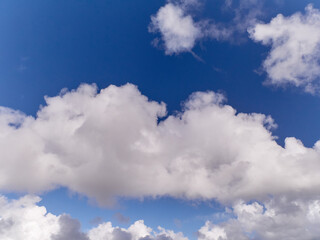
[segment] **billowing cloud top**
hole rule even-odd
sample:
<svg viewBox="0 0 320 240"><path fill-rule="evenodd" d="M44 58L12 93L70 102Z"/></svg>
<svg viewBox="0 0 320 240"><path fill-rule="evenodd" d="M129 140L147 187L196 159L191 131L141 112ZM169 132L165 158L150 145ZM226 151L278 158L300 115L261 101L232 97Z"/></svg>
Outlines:
<svg viewBox="0 0 320 240"><path fill-rule="evenodd" d="M241 199L263 199L270 195L300 196L304 194L318 195L320 183L318 175L320 164L320 141L312 148L307 148L296 138L286 138L284 148L276 143L270 131L274 124L271 118L262 114L250 114L238 113L230 106L224 104L224 96L211 92L196 92L185 102L183 111L175 115L170 115L158 123L160 117L165 117L166 109L164 104L151 101L141 94L135 86L128 84L120 87L111 86L98 92L94 85L82 85L76 90L65 92L56 97L46 98L47 105L40 109L36 118L5 108L0 109L0 189L10 191L25 191L34 192L52 189L57 186L63 186L97 200L101 204L111 204L114 197L123 196L131 197L162 196L185 197L189 199L216 199L223 203L231 203Z"/></svg>

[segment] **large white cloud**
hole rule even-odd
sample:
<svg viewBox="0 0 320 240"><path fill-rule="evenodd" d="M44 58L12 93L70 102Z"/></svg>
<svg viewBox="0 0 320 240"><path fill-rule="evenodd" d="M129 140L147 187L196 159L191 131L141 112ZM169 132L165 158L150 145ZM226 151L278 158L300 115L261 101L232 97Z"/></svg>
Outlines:
<svg viewBox="0 0 320 240"><path fill-rule="evenodd" d="M165 104L150 101L138 91L135 86L128 84L120 87L111 86L98 92L94 85L82 85L77 90L66 92L56 97L46 98L47 105L40 109L36 118L5 108L0 108L0 189L8 191L21 191L36 192L49 190L58 186L63 186L97 200L101 204L111 204L114 197L123 196L129 197L162 196L166 195L191 199L215 199L223 203L231 203L239 199L264 199L270 195L286 195L292 197L303 195L318 196L320 184L318 170L320 166L320 141L312 148L304 147L300 141L294 138L286 138L284 147L277 144L269 129L274 125L271 118L262 114L250 114L238 113L230 106L224 104L222 95L211 92L196 92L185 102L183 111L158 122L159 118L166 115Z"/></svg>
<svg viewBox="0 0 320 240"><path fill-rule="evenodd" d="M135 86L129 84L121 87L111 86L98 92L94 85L82 85L76 90L46 99L47 105L40 109L36 118L5 108L0 110L0 189L10 191L21 191L36 192L50 189L60 185L95 199L101 204L111 204L113 197L119 196L136 197L169 195L175 197L185 197L191 199L215 199L224 203L232 202L238 199L265 198L268 194L276 195L287 194L292 196L307 193L318 196L320 183L317 170L320 166L320 151L319 142L312 148L305 148L300 141L294 138L286 138L284 149L276 143L269 129L274 125L270 117L260 114L248 114L238 113L230 106L223 104L223 96L212 92L195 92L184 105L184 110L178 114L169 116L158 124L158 117L165 117L165 104L150 101L138 91Z"/></svg>
<svg viewBox="0 0 320 240"><path fill-rule="evenodd" d="M319 91L319 87L320 67L319 63L320 59L320 11L312 7L312 5L308 5L304 14L300 13L296 13L291 16L286 17L281 14L272 19L270 23L259 23L249 30L250 36L253 40L260 42L265 45L271 45L272 47L267 59L264 61L263 66L268 75L269 83L276 85L276 86L291 85L298 87L303 87L306 91L314 93Z"/></svg>

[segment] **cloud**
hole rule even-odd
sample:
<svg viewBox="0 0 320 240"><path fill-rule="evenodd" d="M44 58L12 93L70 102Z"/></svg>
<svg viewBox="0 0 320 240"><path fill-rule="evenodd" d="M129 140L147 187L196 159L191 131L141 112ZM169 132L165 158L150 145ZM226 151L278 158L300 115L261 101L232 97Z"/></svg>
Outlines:
<svg viewBox="0 0 320 240"><path fill-rule="evenodd" d="M272 240L309 240L318 239L320 235L320 203L319 199L290 200L284 197L278 198L271 197L263 202L256 202L246 203L240 200L230 208L226 208L226 212L231 218L217 224L207 221L198 231L198 240L247 240L251 239ZM82 231L79 221L65 214L57 215L47 212L46 208L38 203L42 200L36 196L27 195L15 200L9 200L2 196L0 198L0 238L4 240L14 240L18 239L35 240L134 240L189 240L180 232L176 232L159 227L156 231L145 225L143 220L137 221L127 228L114 227L111 222L104 222L86 232Z"/></svg>
<svg viewBox="0 0 320 240"><path fill-rule="evenodd" d="M146 226L142 220L136 222L127 229L112 226L111 222L103 223L95 228L93 228L87 233L82 232L80 224L78 220L72 218L68 215L64 214L57 216L47 212L46 208L43 206L39 206L40 198L36 196L27 195L16 200L9 200L2 196L0 198L0 238L3 240L14 240L18 239L31 240L113 240L140 240L144 239L155 240L187 240L182 233L175 233L172 231L159 227L158 231L154 231L150 228Z"/></svg>
<svg viewBox="0 0 320 240"><path fill-rule="evenodd" d="M89 240L88 236L85 233L81 232L81 227L80 223L76 220L72 219L70 216L66 215L61 215L59 218L59 222L60 228L59 232L57 234L53 234L51 237L52 240L70 240L74 239L81 240Z"/></svg>
<svg viewBox="0 0 320 240"><path fill-rule="evenodd" d="M320 204L319 200L301 201L291 201L285 198L279 198L275 199L270 199L263 204L261 203L255 202L247 204L243 202L240 202L234 205L232 211L234 218L222 223L215 225L208 221L199 231L199 240L225 240L247 240L251 239L274 240L280 239L285 240L309 240L318 239L320 235L319 227L320 221Z"/></svg>
<svg viewBox="0 0 320 240"><path fill-rule="evenodd" d="M257 22L257 18L262 16L263 14L261 10L263 6L264 1L250 0L241 0L237 2L229 1L225 1L223 9L230 14L234 15L232 19L226 22L217 22L212 19L207 19L197 15L196 13L204 3L204 1L196 0L168 0L166 4L158 10L158 11L155 15L151 16L151 22L149 28L149 32L156 33L160 33L161 39L157 38L153 41L153 45L162 47L167 55L178 54L184 52L191 52L196 58L200 58L191 51L198 41L205 39L213 39L219 41L241 42L244 38L244 33L247 33L247 28L252 26ZM196 21L193 19L199 19Z"/></svg>
<svg viewBox="0 0 320 240"><path fill-rule="evenodd" d="M271 50L263 65L264 70L268 73L268 83L277 86L282 86L291 85L297 87L302 87L305 91L314 93L319 91L320 64L319 66L320 56L320 11L311 5L307 5L304 14L298 12L290 16L286 17L281 14L272 19L270 23L259 23L249 30L250 36L254 41L260 42L264 45L271 45Z"/></svg>
<svg viewBox="0 0 320 240"><path fill-rule="evenodd" d="M227 238L227 236L225 230L222 228L221 227L212 225L208 220L205 225L198 231L198 239L201 240L226 240Z"/></svg>
<svg viewBox="0 0 320 240"><path fill-rule="evenodd" d="M154 231L150 228L145 225L143 220L138 220L127 229L112 226L111 222L104 223L93 229L88 232L88 236L90 237L90 240L102 240L106 239L111 240L188 240L188 238L184 237L182 233L174 233L173 231L164 229L165 228L158 227L158 232Z"/></svg>
<svg viewBox="0 0 320 240"><path fill-rule="evenodd" d="M284 195L293 198L304 195L319 196L320 183L318 175L320 152L320 140L311 148L304 147L302 142L295 138L286 138L284 147L277 144L270 130L275 126L271 117L255 113L248 114L238 113L230 106L225 104L224 96L213 92L195 92L184 104L182 112L167 116L165 104L152 101L140 93L136 86L129 84L120 87L111 86L98 92L94 85L81 85L77 90L65 91L57 97L46 97L46 105L39 110L35 118L7 108L0 108L0 189L6 191L20 191L34 193L45 191L61 186L94 199L101 205L111 205L116 197L130 197L134 198L168 196L179 198L207 200L215 199L224 204L233 203L239 199L248 200L254 199L262 200L271 195L277 196ZM165 116L164 120L158 121Z"/></svg>
<svg viewBox="0 0 320 240"><path fill-rule="evenodd" d="M194 47L196 40L201 37L201 33L200 26L195 24L191 16L185 14L184 10L181 6L169 3L162 7L161 7L156 15L151 17L151 24L149 28L150 32L160 32L164 45L166 54L170 55L174 53L177 53L189 51Z"/></svg>
<svg viewBox="0 0 320 240"><path fill-rule="evenodd" d="M18 239L31 240L50 239L51 235L55 233L59 232L60 228L59 221L59 217L46 212L46 208L35 205L40 201L40 197L30 196L26 196L21 198L17 200L8 201L5 197L1 196L0 199L0 238L6 240Z"/></svg>

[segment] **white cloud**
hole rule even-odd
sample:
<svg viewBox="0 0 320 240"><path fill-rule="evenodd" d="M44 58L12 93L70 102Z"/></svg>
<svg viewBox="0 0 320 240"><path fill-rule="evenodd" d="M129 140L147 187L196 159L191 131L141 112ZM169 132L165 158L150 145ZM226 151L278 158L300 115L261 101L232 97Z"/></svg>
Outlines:
<svg viewBox="0 0 320 240"><path fill-rule="evenodd" d="M216 224L207 221L204 226L198 230L198 240L247 240L251 239L272 240L310 240L319 239L320 235L320 200L310 199L290 200L281 196L281 198L270 198L262 203L255 202L251 203L246 203L242 201L235 203L231 209L227 209L228 215L234 216L223 222ZM27 240L189 240L180 232L176 232L159 227L156 231L145 225L143 220L137 221L127 228L114 227L111 222L102 223L86 232L82 231L79 221L65 214L59 215L48 213L45 207L39 204L41 199L36 196L27 195L16 200L9 200L2 196L0 198L0 238L3 240L18 240L22 239Z"/></svg>
<svg viewBox="0 0 320 240"><path fill-rule="evenodd" d="M265 24L261 23L257 24L249 30L250 36L253 40L260 42L265 45L271 45L272 47L267 59L264 61L263 66L268 75L269 83L277 86L292 85L298 87L303 87L305 91L314 93L319 91L320 64L319 66L320 56L320 11L312 7L312 5L308 5L304 14L300 13L296 13L291 16L286 17L281 14L272 19L270 23Z"/></svg>
<svg viewBox="0 0 320 240"><path fill-rule="evenodd" d="M156 15L151 17L150 31L155 32L160 32L164 45L165 49L165 53L170 55L174 53L177 53L189 51L193 48L197 39L201 37L201 30L199 26L195 23L190 15L186 15L182 6L171 4L173 3L169 3L162 7L161 7Z"/></svg>
<svg viewBox="0 0 320 240"><path fill-rule="evenodd" d="M226 240L227 238L226 232L225 231L222 227L216 226L207 221L203 227L198 231L198 239L201 240Z"/></svg>
<svg viewBox="0 0 320 240"><path fill-rule="evenodd" d="M46 208L38 206L35 204L40 201L40 197L26 196L18 200L9 201L1 195L0 202L0 238L4 240L15 240L19 239L30 240L50 239L51 235L55 233L59 232L60 228L59 221L59 217L46 212Z"/></svg>
<svg viewBox="0 0 320 240"><path fill-rule="evenodd" d="M147 196L153 197L166 195L191 199L215 199L226 204L238 200L263 199L270 195L286 195L294 197L306 194L315 196L319 194L320 184L318 174L320 154L320 141L312 148L304 147L300 141L294 138L287 138L284 148L277 144L269 129L274 126L272 119L262 114L250 114L238 113L230 106L223 103L224 99L222 95L211 92L196 92L185 102L183 111L175 115L170 115L158 124L158 118L166 114L165 104L150 101L138 91L135 86L128 84L120 87L111 86L98 93L96 87L91 85L82 85L76 90L51 98L46 98L47 105L40 109L36 118L8 109L1 109L0 114L0 189L8 191L21 191L36 192L49 190L58 186L65 186L71 190L95 199L102 205L110 204L114 198L120 196L140 198Z"/></svg>
<svg viewBox="0 0 320 240"><path fill-rule="evenodd" d="M150 228L146 226L142 220L136 222L127 229L112 226L111 222L103 223L97 227L92 229L87 233L82 232L79 221L65 214L57 216L47 212L46 208L43 206L39 206L40 197L27 195L17 200L9 200L2 196L0 198L0 236L1 240L80 240L187 240L182 233L175 233L172 231L159 227L158 231L154 231Z"/></svg>
<svg viewBox="0 0 320 240"><path fill-rule="evenodd" d="M200 16L196 16L199 20L195 21L195 9L199 9L203 5L203 1L197 0L168 0L166 5L160 8L156 14L151 17L151 23L149 27L149 31L155 33L160 33L161 39L157 38L153 41L154 45L163 47L167 55L178 54L184 52L190 52L198 58L192 51L192 50L196 43L202 39L213 39L219 41L225 41L238 42L243 40L243 34L246 33L248 27L252 26L257 22L257 18L263 15L261 10L264 1L250 0L241 0L236 3L230 1L226 1L223 9L234 15L233 19L231 21L224 23L218 23L211 19L204 19Z"/></svg>
<svg viewBox="0 0 320 240"><path fill-rule="evenodd" d="M233 208L233 214L236 216L226 222L215 225L209 222L199 230L199 236L209 236L206 238L202 238L205 240L218 239L221 235L221 239L236 240L263 239L261 240L309 240L318 239L320 235L320 220L319 215L320 204L319 200L315 200L303 201L299 200L291 201L284 198L270 199L263 204L255 202L248 204L241 202L237 203Z"/></svg>
<svg viewBox="0 0 320 240"><path fill-rule="evenodd" d="M150 228L145 225L143 220L138 220L127 229L112 226L111 222L104 223L93 229L88 232L88 237L89 235L90 240L102 240L106 239L111 240L166 240L188 240L188 238L184 237L182 233L176 233L170 230L165 229L158 226L158 231L154 231Z"/></svg>

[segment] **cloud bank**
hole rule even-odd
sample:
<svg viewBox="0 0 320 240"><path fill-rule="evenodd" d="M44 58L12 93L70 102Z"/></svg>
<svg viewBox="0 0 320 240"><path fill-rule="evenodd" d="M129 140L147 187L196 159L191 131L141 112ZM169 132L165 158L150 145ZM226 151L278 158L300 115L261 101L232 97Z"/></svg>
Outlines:
<svg viewBox="0 0 320 240"><path fill-rule="evenodd" d="M71 91L64 91L57 97L46 97L46 106L41 107L35 118L7 108L0 108L0 190L5 191L19 191L32 193L45 191L62 186L96 200L102 205L112 204L116 197L134 197L132 198L167 196L179 198L208 200L213 198L223 204L232 204L240 199L247 200L265 200L271 196L284 196L293 199L303 196L313 198L319 196L320 140L311 148L307 148L296 138L286 138L284 147L277 144L270 130L275 126L271 117L255 113L250 114L238 113L230 106L225 104L224 96L213 92L195 92L185 103L182 111L174 115L166 115L165 104L152 101L140 93L136 86L128 84L120 87L111 86L98 92L95 85L81 85L78 89ZM166 119L159 122L159 116Z"/></svg>
<svg viewBox="0 0 320 240"><path fill-rule="evenodd" d="M39 206L40 197L27 195L17 200L9 200L2 196L0 198L0 238L3 240L16 240L20 239L27 240L187 240L182 233L174 233L173 231L164 229L160 227L155 231L145 225L143 220L137 221L127 229L112 226L111 222L103 223L87 232L87 233L82 232L79 221L65 214L57 216L48 212L44 206Z"/></svg>
<svg viewBox="0 0 320 240"><path fill-rule="evenodd" d="M38 203L42 200L36 196L27 195L16 200L9 200L2 196L0 198L0 238L4 240L16 240L20 239L29 240L189 240L180 232L176 232L159 227L156 231L145 225L143 220L137 221L127 228L114 227L111 222L104 222L86 232L82 231L79 221L66 214L56 215L47 212L46 208ZM247 204L241 201L233 205L233 208L227 208L225 214L229 215L229 219L216 225L208 221L197 231L197 240L248 240L252 239L273 240L309 240L318 239L320 235L320 200L304 201L291 201L285 198L275 198L267 200L264 204L256 202Z"/></svg>
<svg viewBox="0 0 320 240"><path fill-rule="evenodd" d="M264 45L271 45L271 50L263 65L264 70L268 73L268 83L279 86L291 85L297 87L302 87L305 91L313 93L319 92L319 87L320 67L319 63L320 59L320 11L309 4L305 10L304 14L300 13L296 13L291 16L286 17L281 14L278 15L268 23L262 23L256 24L253 28L249 29L250 37L255 41L260 42Z"/></svg>

